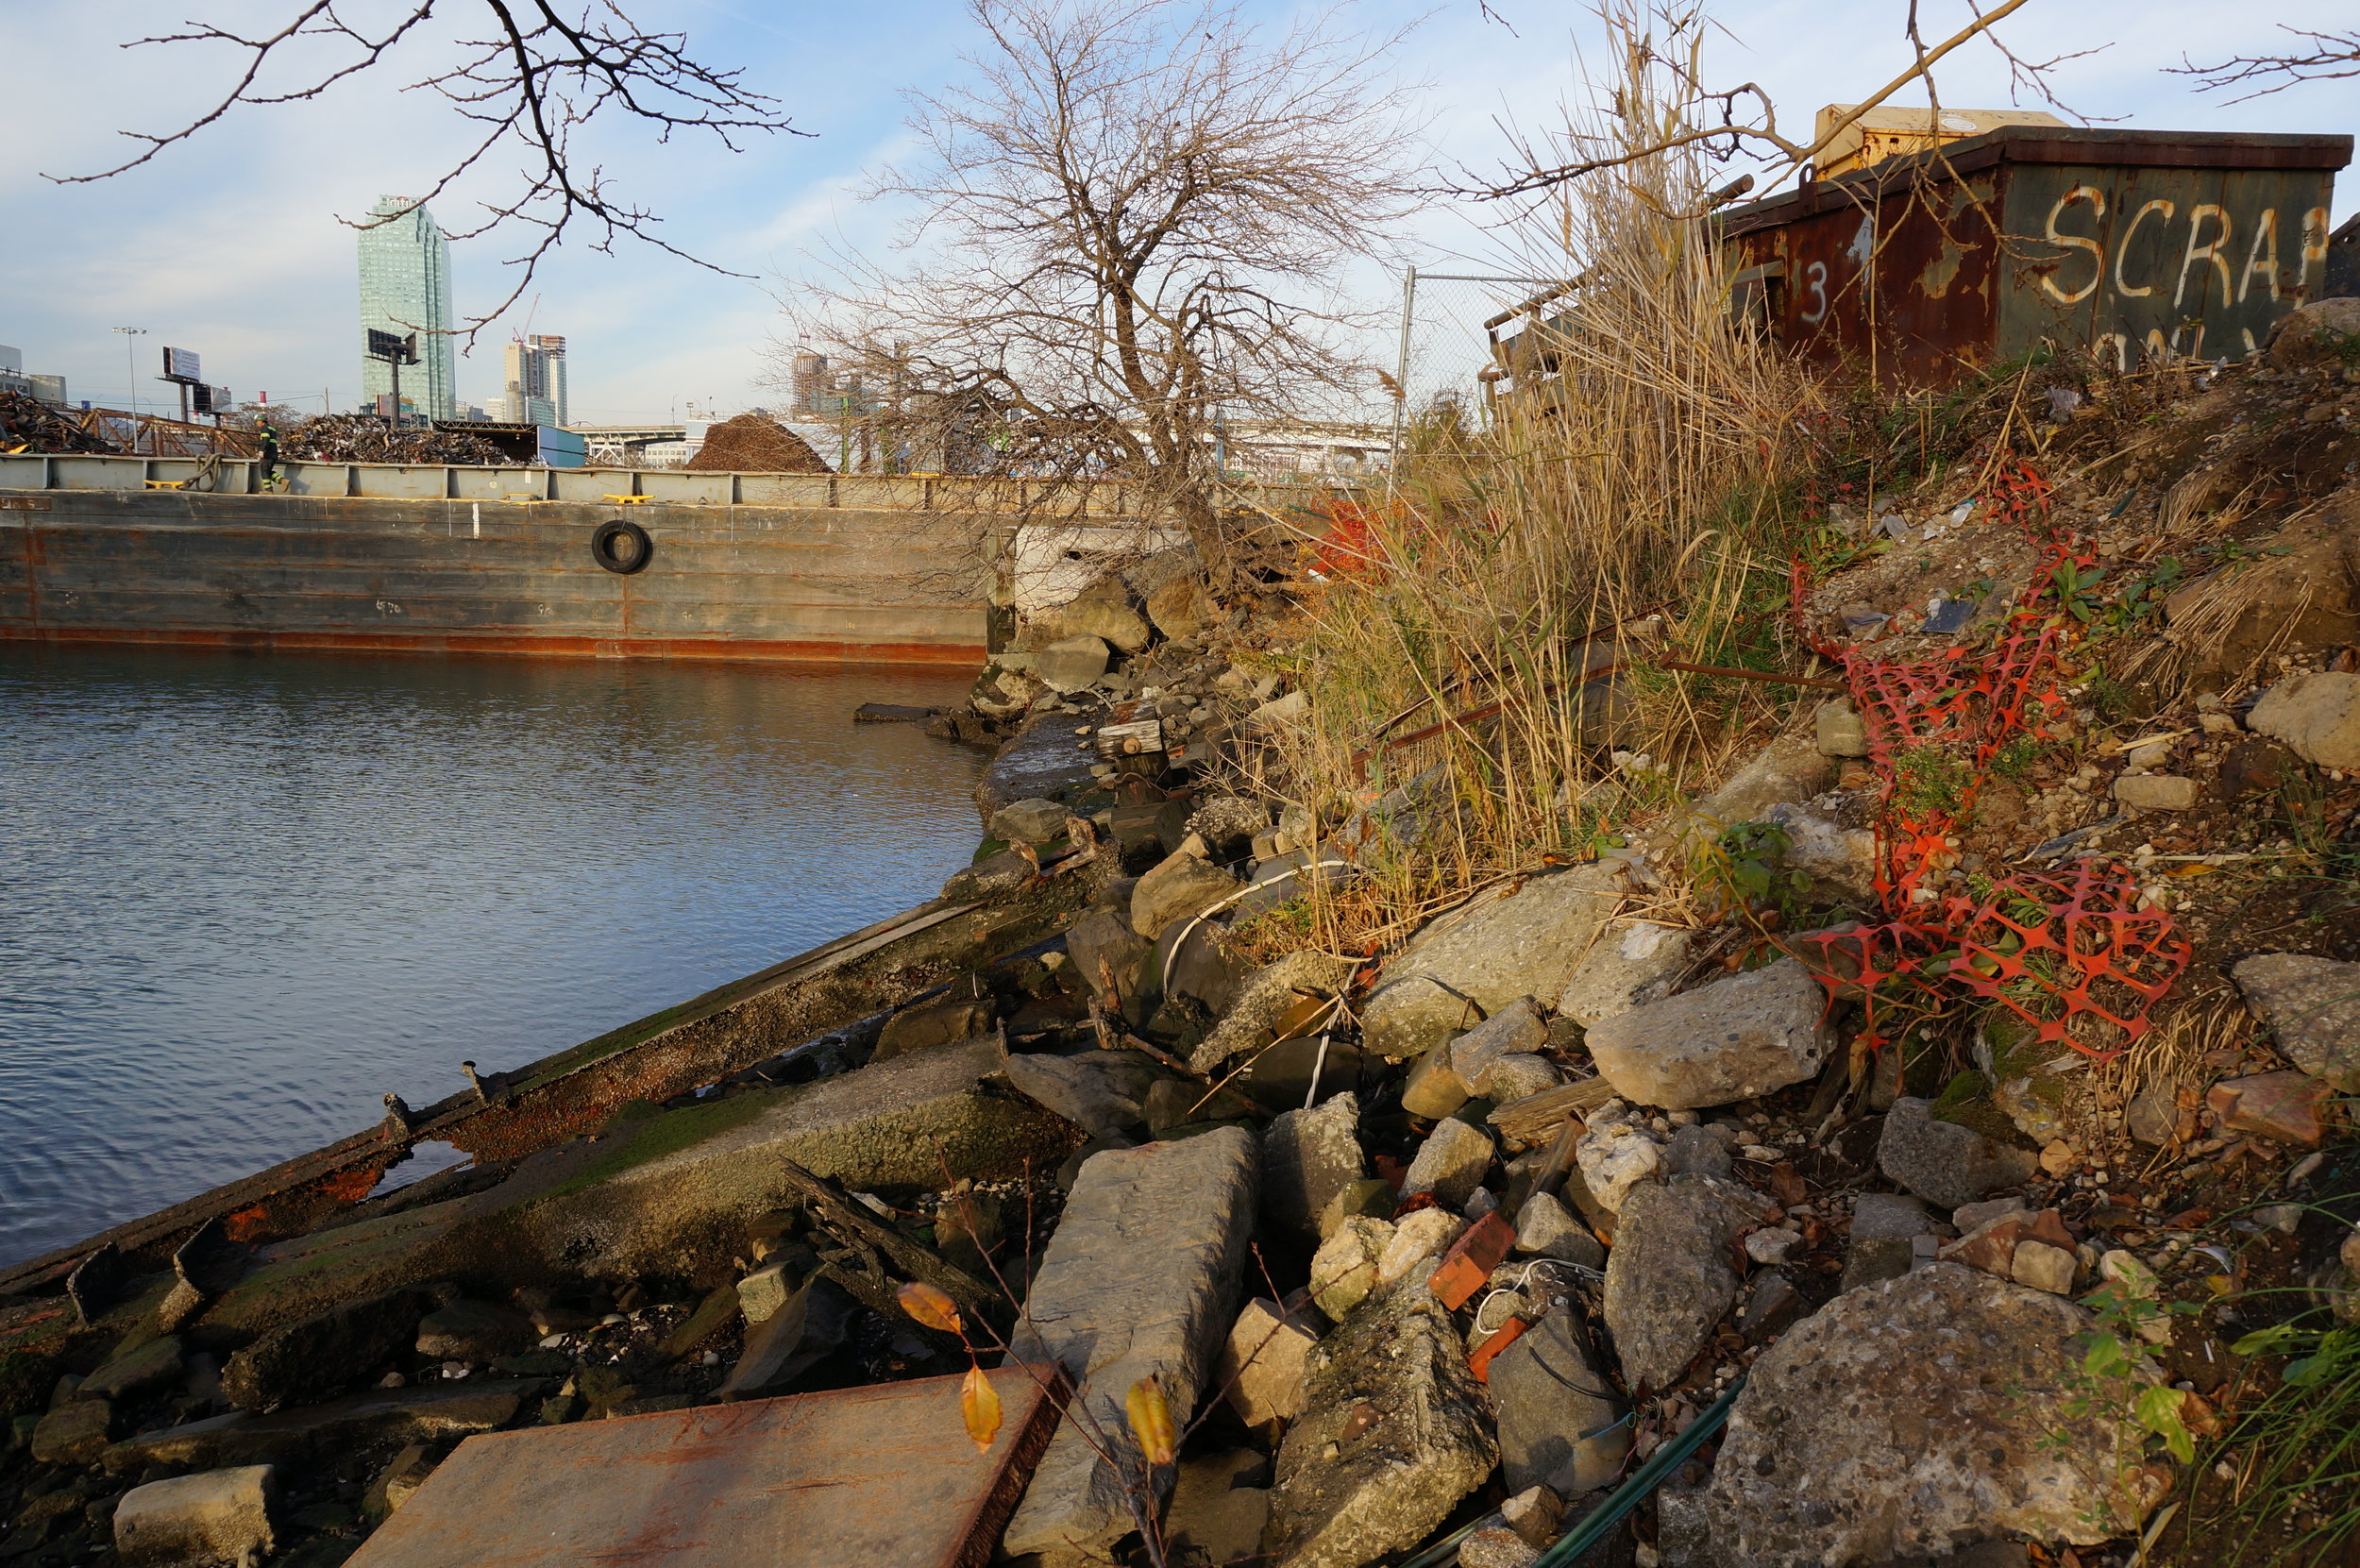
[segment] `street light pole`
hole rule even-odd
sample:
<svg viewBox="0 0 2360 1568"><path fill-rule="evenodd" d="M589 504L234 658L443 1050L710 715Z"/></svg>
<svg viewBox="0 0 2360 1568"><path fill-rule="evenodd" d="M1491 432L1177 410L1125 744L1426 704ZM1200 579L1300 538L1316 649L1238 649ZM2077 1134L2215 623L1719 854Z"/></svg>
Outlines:
<svg viewBox="0 0 2360 1568"><path fill-rule="evenodd" d="M147 329L126 327L113 327L110 330L125 335L126 349L126 384L129 389L126 395L133 422L131 430L132 446L135 452L138 448L139 430L136 388L135 345L132 340L138 335L146 335Z"/></svg>

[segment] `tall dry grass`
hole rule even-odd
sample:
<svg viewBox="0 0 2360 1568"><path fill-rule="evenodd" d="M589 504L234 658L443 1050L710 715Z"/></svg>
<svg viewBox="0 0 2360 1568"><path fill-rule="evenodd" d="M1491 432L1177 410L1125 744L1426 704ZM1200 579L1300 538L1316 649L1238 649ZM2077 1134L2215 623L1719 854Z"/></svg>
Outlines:
<svg viewBox="0 0 2360 1568"><path fill-rule="evenodd" d="M1795 699L1795 689L1664 670L1660 660L1791 670L1799 655L1784 643L1789 555L1807 525L1792 490L1802 461L1788 436L1812 389L1730 319L1726 278L1703 211L1714 171L1694 145L1590 176L1508 226L1514 263L1527 276L1578 278L1578 286L1526 324L1557 362L1553 377L1526 377L1485 410L1441 405L1416 416L1390 496L1365 508L1366 538L1306 599L1308 632L1283 655L1311 702L1310 723L1278 740L1265 784L1333 818L1416 780L1428 830L1412 844L1382 837L1355 848L1378 879L1322 934L1407 911L1550 855L1580 854L1720 770ZM1705 111L1692 91L1694 29L1632 6L1608 5L1612 65L1589 85L1596 108L1565 136L1632 152L1672 140Z"/></svg>

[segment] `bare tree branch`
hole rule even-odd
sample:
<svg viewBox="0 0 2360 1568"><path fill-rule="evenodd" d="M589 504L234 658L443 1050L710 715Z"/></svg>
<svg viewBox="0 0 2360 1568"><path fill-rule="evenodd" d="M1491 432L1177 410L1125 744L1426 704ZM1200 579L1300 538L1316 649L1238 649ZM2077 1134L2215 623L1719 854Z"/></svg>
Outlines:
<svg viewBox="0 0 2360 1568"><path fill-rule="evenodd" d="M1152 505L1172 509L1210 546L1212 437L1222 417L1295 417L1360 374L1339 345L1358 314L1340 302L1336 274L1352 259L1390 253L1390 225L1410 209L1403 91L1381 76L1396 39L1354 37L1319 16L1266 41L1224 0L973 0L970 13L988 39L969 85L912 98L919 161L878 176L870 194L911 204L901 269L844 260L845 284L816 287L820 314L801 326L883 396L885 422L944 461L1007 474L1121 476L1145 481Z"/></svg>
<svg viewBox="0 0 2360 1568"><path fill-rule="evenodd" d="M143 147L135 157L93 174L43 177L59 183L88 183L119 176L197 136L240 106L272 106L319 98L340 83L381 64L397 44L434 34L430 25L480 4L495 25L488 38L443 36L466 53L460 61L409 85L433 91L484 129L482 136L403 209L347 223L362 228L396 221L442 194L497 148L514 143L527 153L522 191L482 202L484 221L448 234L455 239L474 238L514 223L534 231L531 244L510 262L521 269L509 295L474 323L469 338L523 296L542 261L579 220L595 229L591 247L607 252L618 236L629 236L715 272L742 277L678 248L654 234L655 213L619 198L598 167L579 168L572 157L572 136L604 111L651 126L660 143L681 130L702 130L734 152L748 133L800 133L772 98L745 85L743 70L709 67L687 54L685 34L647 32L612 0L591 0L576 18L548 0L418 0L413 8L375 29L347 20L334 0L306 0L278 31L249 35L194 20L182 31L133 40L123 47L224 42L245 52L244 63L228 91L203 112L169 133L120 132ZM349 47L351 58L301 76L299 85L273 92L261 86L267 69L308 39Z"/></svg>
<svg viewBox="0 0 2360 1568"><path fill-rule="evenodd" d="M1806 166L1853 125L1915 81L1932 85L1932 68L1947 56L1979 37L1991 42L2009 61L2014 79L2049 98L2044 73L2071 55L2038 63L2026 62L2006 48L1994 30L1997 25L2031 0L2007 0L1986 13L1978 8L1974 20L1946 41L1928 49L1918 35L1913 0L1905 25L1914 57L1910 66L1810 143L1795 142L1778 131L1774 106L1758 84L1747 82L1729 89L1711 90L1694 79L1694 67L1660 57L1650 57L1672 65L1696 102L1716 105L1720 123L1701 126L1687 120L1644 146L1591 149L1590 155L1497 180L1452 186L1450 194L1486 201L1509 199L1552 189L1593 173L1689 146L1700 146L1716 161L1725 161L1755 147L1764 166L1759 183L1765 189ZM1760 107L1752 118L1740 117L1739 106L1747 100ZM1701 20L1701 12L1691 12L1683 25L1692 25ZM1638 49L1652 52L1652 40L1641 40Z"/></svg>
<svg viewBox="0 0 2360 1568"><path fill-rule="evenodd" d="M2170 73L2198 77L2200 91L2221 91L2256 82L2267 83L2228 101L2236 103L2280 92L2301 82L2360 76L2360 32L2336 33L2318 32L2279 24L2279 30L2318 45L2309 54L2239 56L2214 65L2197 66L2184 56L2182 67L2166 68Z"/></svg>

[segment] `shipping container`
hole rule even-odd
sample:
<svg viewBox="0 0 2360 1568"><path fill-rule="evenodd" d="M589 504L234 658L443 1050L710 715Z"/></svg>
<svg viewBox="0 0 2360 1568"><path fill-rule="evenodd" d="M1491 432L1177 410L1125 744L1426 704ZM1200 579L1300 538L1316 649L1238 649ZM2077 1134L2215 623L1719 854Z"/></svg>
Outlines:
<svg viewBox="0 0 2360 1568"><path fill-rule="evenodd" d="M1715 220L1730 278L1730 309L1744 323L1819 366L1856 366L1884 380L1938 386L2048 344L2090 350L2106 366L2125 370L2184 359L2238 358L2262 346L2275 322L2306 299L2325 296L2334 175L2351 160L2351 136L2173 132L2010 126L1916 156L1897 158L1724 212Z"/></svg>

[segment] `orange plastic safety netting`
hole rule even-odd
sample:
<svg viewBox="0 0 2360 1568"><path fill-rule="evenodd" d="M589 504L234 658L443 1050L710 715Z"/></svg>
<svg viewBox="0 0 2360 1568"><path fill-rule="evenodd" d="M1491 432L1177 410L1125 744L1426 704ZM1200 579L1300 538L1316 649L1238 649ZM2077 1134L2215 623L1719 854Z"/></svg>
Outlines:
<svg viewBox="0 0 2360 1568"><path fill-rule="evenodd" d="M1799 938L1795 945L1832 995L1863 1002L1865 1037L1879 1048L1963 992L2001 1005L2026 1022L2037 1041L2061 1043L2098 1060L2118 1054L2147 1030L2149 1010L2188 964L2192 947L2167 913L2143 905L2142 890L2128 868L2099 856L2080 857L2065 871L1961 876L1960 831L2002 750L2022 737L2047 738L2042 721L2064 703L2055 687L2069 625L2056 588L2060 567L2082 574L2097 565L2087 548L2050 524L2048 485L2021 464L2003 471L1982 497L1994 514L2015 521L2040 554L2031 582L1983 646L1954 645L1927 657L1893 658L1813 637L1804 617L1805 570L1798 560L1794 578L1796 617L1812 648L1843 668L1879 780L1877 886L1886 921Z"/></svg>

